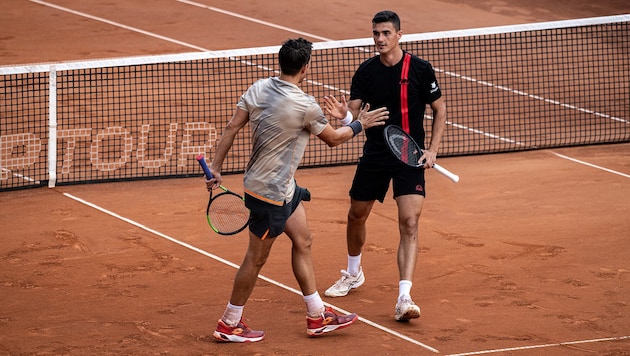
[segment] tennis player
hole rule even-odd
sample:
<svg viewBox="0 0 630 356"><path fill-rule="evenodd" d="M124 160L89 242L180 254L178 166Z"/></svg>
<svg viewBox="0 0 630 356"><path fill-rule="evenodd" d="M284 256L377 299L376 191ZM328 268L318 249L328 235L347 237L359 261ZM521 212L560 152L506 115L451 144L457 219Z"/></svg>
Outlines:
<svg viewBox="0 0 630 356"><path fill-rule="evenodd" d="M301 290L306 307L307 335L316 336L349 326L359 318L356 314L338 315L330 308L326 308L317 290L311 250L312 238L308 226L304 207L301 202L310 200L310 192L296 184L294 174L301 160L311 133L332 147L349 140L364 129L382 125L389 115L385 108L367 112L369 107L364 108L352 124L335 129L329 123L321 108L312 96L305 94L298 86L305 78L310 67L312 43L301 38L287 40L281 47L278 57L281 71L280 76L258 80L241 96L234 113L224 130L217 147L214 159L209 167L215 178L206 182L207 189L216 189L222 182L221 167L238 131L249 123L252 134L252 153L244 175L245 203L250 210L249 227L249 245L243 261L236 274L230 299L213 335L217 340L231 342L252 342L264 339L264 332L250 329L243 321L242 315L244 306L252 292L259 273L266 261L276 237L284 232L292 242L292 270Z"/></svg>
<svg viewBox="0 0 630 356"><path fill-rule="evenodd" d="M324 293L328 297L339 297L347 295L351 289L361 286L366 281L361 265L362 249L366 241L366 222L376 200L383 202L391 181L393 189L393 196L397 204L400 239L397 254L397 261L399 273L399 292L395 310L395 320L406 321L420 316L420 309L411 299L411 291L418 251L418 226L425 196L425 181L424 170L430 168L435 163L446 120L446 107L431 64L411 54L405 59L407 52L402 50L399 44L402 35L399 16L390 10L376 13L372 20L373 39L379 54L360 64L352 79L349 103L342 97L341 103L333 96L324 97L326 111L334 117L348 119L359 112L364 103L369 103L374 108L388 108L390 116L386 123L400 126L414 138L424 150L425 134L423 126L425 107L431 105L433 120L430 145L420 160L427 159L422 168L413 168L401 163L388 151L383 134L383 126L366 129L366 140L350 191L351 202L348 215L347 236L348 261L347 269L341 271L341 278Z"/></svg>

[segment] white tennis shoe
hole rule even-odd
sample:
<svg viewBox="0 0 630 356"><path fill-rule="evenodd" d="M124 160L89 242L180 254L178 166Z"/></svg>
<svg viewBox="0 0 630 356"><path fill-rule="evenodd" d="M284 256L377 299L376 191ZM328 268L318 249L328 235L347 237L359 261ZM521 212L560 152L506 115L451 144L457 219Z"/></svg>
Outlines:
<svg viewBox="0 0 630 356"><path fill-rule="evenodd" d="M361 267L358 274L359 275L354 276L345 270L341 270L342 277L332 286L325 291L325 296L330 297L341 297L347 295L351 289L357 288L362 285L365 281L364 274Z"/></svg>
<svg viewBox="0 0 630 356"><path fill-rule="evenodd" d="M395 312L395 321L409 321L410 319L419 318L421 313L419 308L413 301L410 297L404 297L396 303Z"/></svg>

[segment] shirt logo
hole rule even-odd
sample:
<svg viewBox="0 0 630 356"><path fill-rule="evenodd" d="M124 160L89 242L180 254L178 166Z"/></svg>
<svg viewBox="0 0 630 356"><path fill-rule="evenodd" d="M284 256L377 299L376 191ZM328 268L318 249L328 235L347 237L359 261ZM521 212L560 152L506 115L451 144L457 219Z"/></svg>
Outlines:
<svg viewBox="0 0 630 356"><path fill-rule="evenodd" d="M431 83L431 88L430 93L434 93L435 92L440 89L439 88L438 85L436 81L435 81Z"/></svg>

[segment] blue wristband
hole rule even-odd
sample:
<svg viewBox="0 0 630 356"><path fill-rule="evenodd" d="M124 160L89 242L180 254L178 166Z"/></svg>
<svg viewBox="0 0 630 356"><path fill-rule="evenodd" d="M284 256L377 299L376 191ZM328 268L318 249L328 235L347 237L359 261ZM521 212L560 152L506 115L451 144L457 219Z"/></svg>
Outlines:
<svg viewBox="0 0 630 356"><path fill-rule="evenodd" d="M357 121L354 121L347 126L352 129L353 133L353 136L355 136L363 130L363 127L360 121L356 120Z"/></svg>

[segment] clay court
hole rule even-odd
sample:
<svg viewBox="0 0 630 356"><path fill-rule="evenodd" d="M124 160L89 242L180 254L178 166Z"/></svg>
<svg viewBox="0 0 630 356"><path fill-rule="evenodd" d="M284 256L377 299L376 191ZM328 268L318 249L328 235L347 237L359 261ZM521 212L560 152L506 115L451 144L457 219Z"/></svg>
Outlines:
<svg viewBox="0 0 630 356"><path fill-rule="evenodd" d="M420 319L398 324L392 317L398 286L396 260L398 237L395 202L390 197L376 205L368 222L368 242L362 258L367 283L344 298L323 298L340 312L356 312L362 319L351 327L316 339L305 336L305 307L291 271L289 240L284 236L277 241L244 313L251 327L266 331L264 341L248 344L221 344L211 336L230 294L234 274L247 246L247 231L229 238L212 233L204 217L208 197L202 177L56 186L0 192L0 355L366 355L477 355L630 355L629 281L630 277L630 142L444 158L438 162L462 177L456 185L434 171L427 172L427 197L421 219L419 256L412 294L423 313ZM238 2L199 0L229 13L210 12L182 1L108 1L76 2L68 0L33 1L9 0L0 4L0 65L7 65L188 52L192 45L211 50L271 46L297 35L288 28L335 40L370 37L370 18L385 5L377 2ZM401 15L404 33L453 30L630 13L627 1L574 1L569 5L538 0L474 1L409 1L387 5ZM313 200L305 204L314 241L314 258L320 294L338 278L346 263L345 228L349 189L355 169L354 165L298 170L297 181L312 192ZM224 175L224 185L240 192L242 175Z"/></svg>

